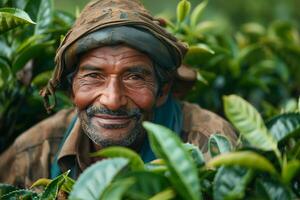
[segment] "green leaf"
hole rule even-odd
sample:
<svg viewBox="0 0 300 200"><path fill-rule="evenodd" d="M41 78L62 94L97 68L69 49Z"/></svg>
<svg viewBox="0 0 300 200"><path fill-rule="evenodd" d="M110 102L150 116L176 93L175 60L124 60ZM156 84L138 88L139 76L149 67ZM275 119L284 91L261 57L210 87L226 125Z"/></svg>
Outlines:
<svg viewBox="0 0 300 200"><path fill-rule="evenodd" d="M91 156L96 157L98 157L96 156L112 158L117 157L123 157L128 159L130 163L129 164L132 170L143 170L144 168L144 163L138 154L132 150L124 147L108 147L96 152L91 154Z"/></svg>
<svg viewBox="0 0 300 200"><path fill-rule="evenodd" d="M0 34L7 31L19 26L27 24L35 24L35 22L33 22L29 16L25 11L15 8L0 8Z"/></svg>
<svg viewBox="0 0 300 200"><path fill-rule="evenodd" d="M113 158L111 159L107 159L96 163L92 165L88 168L81 174L73 187L73 189L69 196L69 200L83 200L87 199L92 200L98 200L101 196L106 188L110 185L113 180L121 171L123 169L128 165L128 160L123 158Z"/></svg>
<svg viewBox="0 0 300 200"><path fill-rule="evenodd" d="M40 88L46 85L51 77L52 73L52 70L48 71L45 71L41 73L40 73L32 80L32 84L33 84L38 87Z"/></svg>
<svg viewBox="0 0 300 200"><path fill-rule="evenodd" d="M149 199L150 200L167 200L174 199L174 198L176 195L174 191L175 190L173 190L170 188L167 189L158 193Z"/></svg>
<svg viewBox="0 0 300 200"><path fill-rule="evenodd" d="M262 118L255 108L246 101L240 97L235 95L232 95L223 97L224 105L225 112L227 117L240 133L252 146L266 151L271 150L278 152L277 143L276 141L268 131L266 127Z"/></svg>
<svg viewBox="0 0 300 200"><path fill-rule="evenodd" d="M0 58L4 59L8 61L11 60L11 56L13 52L13 49L10 44L6 41L5 40L4 36L3 38L0 38L0 47L1 49L0 54Z"/></svg>
<svg viewBox="0 0 300 200"><path fill-rule="evenodd" d="M208 81L205 79L200 70L195 71L197 72L197 78L196 76L197 80L197 81L201 82L206 85L208 85Z"/></svg>
<svg viewBox="0 0 300 200"><path fill-rule="evenodd" d="M153 172L145 171L133 171L123 176L126 178L134 178L135 180L135 184L131 186L126 194L126 196L130 197L130 199L148 200L150 197L166 189L171 186L170 185L169 180L164 176Z"/></svg>
<svg viewBox="0 0 300 200"><path fill-rule="evenodd" d="M45 190L42 195L41 198L41 200L55 200L57 198L58 192L64 183L65 181L65 176L67 176L69 172L68 170L66 173L62 174L54 179L46 186Z"/></svg>
<svg viewBox="0 0 300 200"><path fill-rule="evenodd" d="M12 185L1 183L0 184L0 197L9 193L13 191L18 190L18 188Z"/></svg>
<svg viewBox="0 0 300 200"><path fill-rule="evenodd" d="M65 180L61 188L61 190L69 194L72 190L74 183L75 185L75 180L74 180L71 178L65 175L65 177L64 175Z"/></svg>
<svg viewBox="0 0 300 200"><path fill-rule="evenodd" d="M190 46L186 55L184 59L184 63L186 63L190 65L198 65L205 61L201 61L201 59L207 59L211 58L214 53L215 53L209 46L205 44L199 43L200 44Z"/></svg>
<svg viewBox="0 0 300 200"><path fill-rule="evenodd" d="M265 28L260 24L259 23L255 23L251 22L252 23L247 23L242 26L242 30L243 32L248 34L261 36L265 34L266 32Z"/></svg>
<svg viewBox="0 0 300 200"><path fill-rule="evenodd" d="M32 191L23 189L18 190L14 191L13 191L3 196L1 196L1 200L21 200L19 199L26 200L38 200L39 198L38 199L38 194Z"/></svg>
<svg viewBox="0 0 300 200"><path fill-rule="evenodd" d="M210 136L208 143L208 147L211 157L214 157L220 154L226 153L232 151L232 145L228 138L226 136L219 134L214 134Z"/></svg>
<svg viewBox="0 0 300 200"><path fill-rule="evenodd" d="M200 190L200 186L196 167L191 157L185 149L182 143L175 133L174 133L169 129L165 127L148 122L143 122L143 126L148 133L149 138L151 147L155 154L155 155L164 159L170 171L170 179L173 184L175 188L182 197L182 198L191 200L198 199L202 197Z"/></svg>
<svg viewBox="0 0 300 200"><path fill-rule="evenodd" d="M8 0L3 0L0 2L0 6L3 7L7 4Z"/></svg>
<svg viewBox="0 0 300 200"><path fill-rule="evenodd" d="M298 107L297 111L300 112L300 97L299 95L298 102Z"/></svg>
<svg viewBox="0 0 300 200"><path fill-rule="evenodd" d="M46 49L54 43L54 41L49 41L41 44L37 44L33 46L31 46L27 48L18 55L16 57L14 60L12 69L13 73L15 73L24 67L27 62L31 59L41 56L45 50Z"/></svg>
<svg viewBox="0 0 300 200"><path fill-rule="evenodd" d="M223 165L228 166L237 165L249 168L268 172L272 174L276 174L276 170L272 163L264 157L257 153L250 151L242 151L238 152L232 152L224 154L222 154L213 158L208 162L206 166L209 168L215 167L219 167Z"/></svg>
<svg viewBox="0 0 300 200"><path fill-rule="evenodd" d="M147 170L148 171L160 174L165 174L166 171L168 171L168 169L166 165L164 164L166 163L153 163L153 161L149 162L151 163L147 163L146 162L145 167ZM156 159L159 160L163 160L161 159ZM154 161L156 161L155 159Z"/></svg>
<svg viewBox="0 0 300 200"><path fill-rule="evenodd" d="M35 35L31 36L27 38L23 41L22 42L18 47L16 50L17 53L20 53L30 47L43 42L45 41L46 37L45 35Z"/></svg>
<svg viewBox="0 0 300 200"><path fill-rule="evenodd" d="M287 113L276 116L269 121L266 124L270 132L277 141L280 142L285 139L288 138L295 136L300 135L300 113Z"/></svg>
<svg viewBox="0 0 300 200"><path fill-rule="evenodd" d="M32 184L30 188L31 189L35 187L37 187L41 186L46 187L50 185L50 183L52 183L51 189L53 194L54 192L55 194L55 187L59 186L58 187L58 188L67 193L70 193L74 184L75 184L75 181L71 178L66 175L66 173L64 174L59 176L55 179L52 181L51 179L43 178L39 179ZM62 183L64 184L60 185L62 181ZM57 194L53 195L54 196L58 195ZM47 189L50 190L50 187ZM61 179L63 178L64 180ZM54 180L54 183L51 182L53 182Z"/></svg>
<svg viewBox="0 0 300 200"><path fill-rule="evenodd" d="M282 174L282 179L284 183L289 184L296 175L300 173L300 161L298 160L292 160L287 163L283 165Z"/></svg>
<svg viewBox="0 0 300 200"><path fill-rule="evenodd" d="M26 6L30 0L10 0L10 1L12 5L12 6L9 7L14 7L24 10Z"/></svg>
<svg viewBox="0 0 300 200"><path fill-rule="evenodd" d="M100 199L101 200L122 200L122 198L124 194L128 189L131 185L133 185L135 181L134 178L126 178L128 179L118 180L114 182L110 185L104 190L102 195Z"/></svg>
<svg viewBox="0 0 300 200"><path fill-rule="evenodd" d="M186 18L190 11L191 5L189 1L187 0L182 0L178 3L177 8L177 21L180 23Z"/></svg>
<svg viewBox="0 0 300 200"><path fill-rule="evenodd" d="M275 200L292 200L292 196L288 189L288 188L276 180L264 177L260 177L262 178L257 178L256 184L255 185L256 189L257 197L256 199Z"/></svg>
<svg viewBox="0 0 300 200"><path fill-rule="evenodd" d="M47 32L47 30L53 19L53 4L52 0L41 0L41 1L38 12L36 23L37 23L35 27L35 34L41 34Z"/></svg>
<svg viewBox="0 0 300 200"><path fill-rule="evenodd" d="M73 25L75 20L75 16L67 12L56 10L54 12L54 18L56 23L60 24L61 27L64 27L69 28Z"/></svg>
<svg viewBox="0 0 300 200"><path fill-rule="evenodd" d="M207 5L208 1L206 0L204 0L204 1L197 5L194 9L191 14L190 21L192 27L196 27L196 25L197 25L202 14Z"/></svg>
<svg viewBox="0 0 300 200"><path fill-rule="evenodd" d="M290 156L293 158L300 160L300 140L298 141L297 141L293 148L289 151Z"/></svg>
<svg viewBox="0 0 300 200"><path fill-rule="evenodd" d="M184 145L185 149L189 152L193 159L194 163L195 163L197 168L198 168L204 165L205 164L205 160L203 154L200 150L199 147L196 146L192 144L186 143Z"/></svg>
<svg viewBox="0 0 300 200"><path fill-rule="evenodd" d="M52 180L50 179L45 178L41 178L39 179L32 184L30 188L31 189L35 187L37 187L41 186L45 187L50 184Z"/></svg>
<svg viewBox="0 0 300 200"><path fill-rule="evenodd" d="M238 166L233 166L229 167L220 167L215 177L213 185L213 196L214 200L233 199L243 199L245 195L245 191L247 186L252 179L253 177L253 171L250 169L243 168Z"/></svg>
<svg viewBox="0 0 300 200"><path fill-rule="evenodd" d="M199 22L195 29L195 33L197 34L210 33L215 30L217 30L217 29L219 26L218 22L214 21L204 21L200 23Z"/></svg>

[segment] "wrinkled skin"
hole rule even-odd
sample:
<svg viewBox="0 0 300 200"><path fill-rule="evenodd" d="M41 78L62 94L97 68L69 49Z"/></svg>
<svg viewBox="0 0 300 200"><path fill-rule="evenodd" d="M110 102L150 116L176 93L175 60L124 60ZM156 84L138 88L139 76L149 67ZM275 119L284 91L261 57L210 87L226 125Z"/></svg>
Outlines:
<svg viewBox="0 0 300 200"><path fill-rule="evenodd" d="M102 147L114 145L130 146L145 136L141 124L142 121L151 119L152 111L154 107L162 104L166 96L165 92L158 97L157 93L158 89L153 64L148 56L136 50L124 45L117 45L119 46L102 47L91 50L81 56L77 72L74 77L72 87L72 96L73 102L78 110L78 114L83 130L98 147Z"/></svg>

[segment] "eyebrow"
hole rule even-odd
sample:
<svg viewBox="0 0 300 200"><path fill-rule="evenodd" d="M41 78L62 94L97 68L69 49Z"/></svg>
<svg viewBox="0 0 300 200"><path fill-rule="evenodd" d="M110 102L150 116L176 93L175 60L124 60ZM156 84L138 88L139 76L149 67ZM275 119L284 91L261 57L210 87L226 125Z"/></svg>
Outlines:
<svg viewBox="0 0 300 200"><path fill-rule="evenodd" d="M134 66L130 68L129 68L125 71L129 72L134 73L140 73L146 75L151 75L152 73L152 71L148 69L143 68L145 67L139 66Z"/></svg>
<svg viewBox="0 0 300 200"><path fill-rule="evenodd" d="M125 71L133 73L140 73L146 75L151 75L152 73L152 71L141 66L133 66L129 68L125 70ZM100 68L95 66L89 65L82 65L81 67L80 65L80 70L93 71L102 71L104 70Z"/></svg>
<svg viewBox="0 0 300 200"><path fill-rule="evenodd" d="M93 71L104 71L100 68L95 66L89 65L83 65L79 67L80 70Z"/></svg>

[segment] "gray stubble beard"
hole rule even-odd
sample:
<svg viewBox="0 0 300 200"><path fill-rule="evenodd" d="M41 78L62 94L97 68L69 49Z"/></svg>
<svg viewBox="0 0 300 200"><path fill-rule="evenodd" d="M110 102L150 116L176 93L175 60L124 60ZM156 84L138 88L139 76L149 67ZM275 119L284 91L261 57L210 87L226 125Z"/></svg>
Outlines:
<svg viewBox="0 0 300 200"><path fill-rule="evenodd" d="M101 134L97 132L97 131L91 123L91 121L88 116L83 113L79 113L79 117L81 125L81 127L84 133L96 144L102 147L115 146L123 146L127 147L132 145L143 133L144 135L144 131L141 124L141 118L137 119L136 124L136 125L126 137L121 140L113 140L104 138ZM113 129L119 128L117 127L109 127Z"/></svg>

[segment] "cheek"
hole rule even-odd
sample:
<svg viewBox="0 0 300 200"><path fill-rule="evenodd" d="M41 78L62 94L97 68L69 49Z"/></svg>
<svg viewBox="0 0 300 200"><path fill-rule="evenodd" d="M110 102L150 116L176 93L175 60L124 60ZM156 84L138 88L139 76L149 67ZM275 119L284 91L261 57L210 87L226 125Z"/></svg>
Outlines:
<svg viewBox="0 0 300 200"><path fill-rule="evenodd" d="M83 110L85 109L95 101L93 100L97 98L97 96L96 91L93 89L88 90L84 90L84 91L79 89L79 90L74 89L73 92L73 102L79 110Z"/></svg>
<svg viewBox="0 0 300 200"><path fill-rule="evenodd" d="M136 106L145 111L152 111L153 107L155 104L155 92L151 90L147 89L141 89L143 90L132 91L128 91L127 94L129 98L133 101Z"/></svg>

